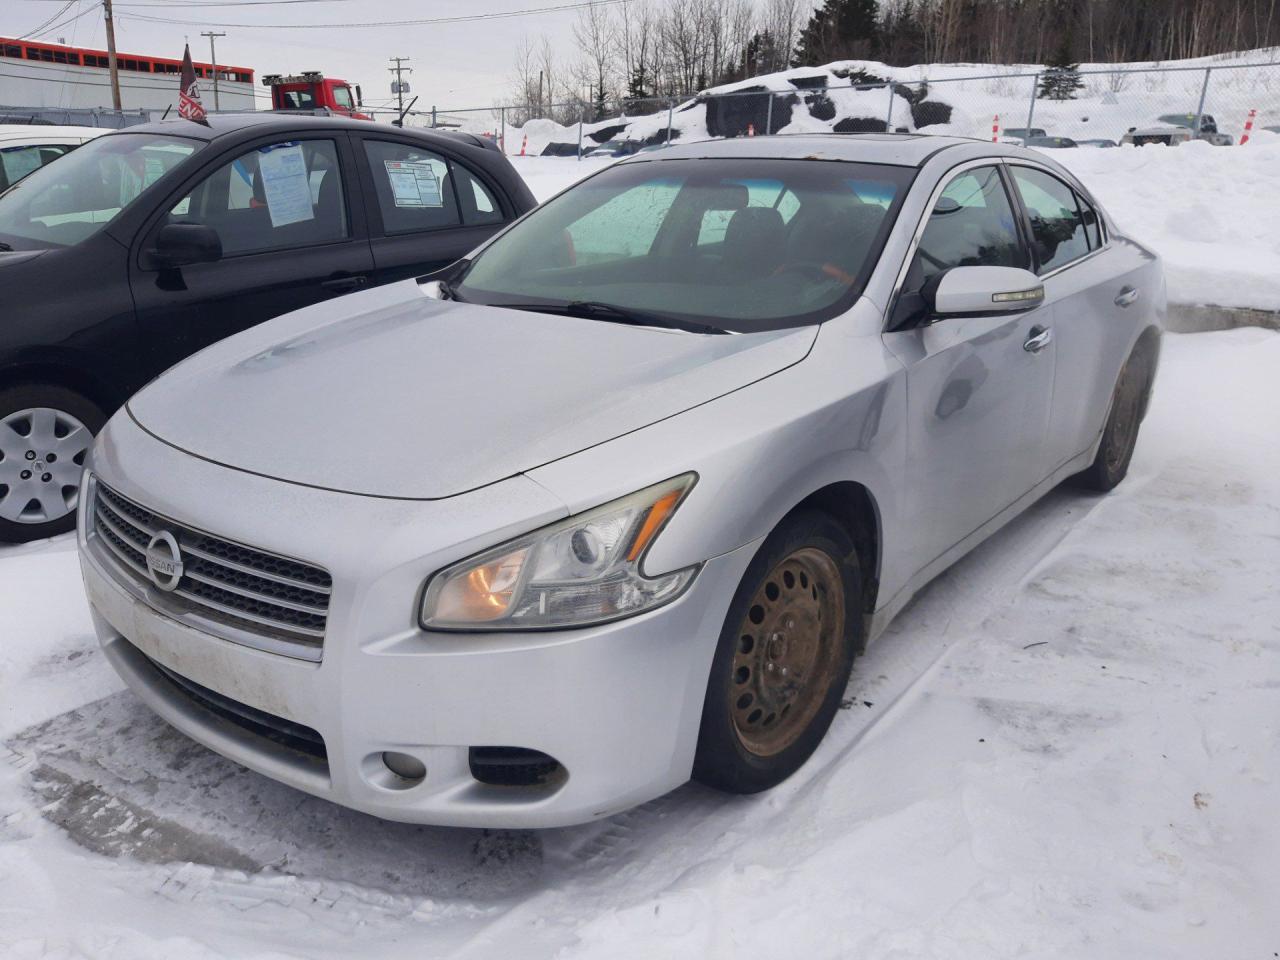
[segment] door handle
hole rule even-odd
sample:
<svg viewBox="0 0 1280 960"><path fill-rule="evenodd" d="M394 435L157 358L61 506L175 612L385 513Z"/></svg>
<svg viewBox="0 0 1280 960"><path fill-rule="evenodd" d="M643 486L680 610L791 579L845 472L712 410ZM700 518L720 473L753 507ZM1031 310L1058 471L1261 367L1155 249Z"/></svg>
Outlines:
<svg viewBox="0 0 1280 960"><path fill-rule="evenodd" d="M1118 306L1125 308L1129 307L1139 299L1139 291L1135 288L1131 286L1125 286L1120 291L1115 298L1114 302Z"/></svg>
<svg viewBox="0 0 1280 960"><path fill-rule="evenodd" d="M354 275L350 276L337 277L322 281L321 286L326 290L341 293L350 292L367 284L368 278L364 275Z"/></svg>
<svg viewBox="0 0 1280 960"><path fill-rule="evenodd" d="M1027 352L1038 353L1048 346L1052 341L1052 334L1050 329L1038 325L1032 327L1028 337L1024 342L1023 347Z"/></svg>

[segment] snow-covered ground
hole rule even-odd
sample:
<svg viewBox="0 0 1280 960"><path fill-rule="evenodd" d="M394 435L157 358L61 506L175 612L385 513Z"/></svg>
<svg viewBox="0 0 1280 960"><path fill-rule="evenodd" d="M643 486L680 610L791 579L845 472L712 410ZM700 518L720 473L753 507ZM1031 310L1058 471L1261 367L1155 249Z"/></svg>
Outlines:
<svg viewBox="0 0 1280 960"><path fill-rule="evenodd" d="M538 834L449 830L385 824L296 793L227 762L176 734L124 691L96 650L69 537L0 553L0 958L120 958L692 958L762 955L789 958L1184 958L1273 957L1280 948L1280 830L1280 593L1280 333L1249 329L1166 337L1165 357L1129 479L1110 497L1059 489L925 590L856 667L844 710L813 760L785 786L759 797L729 798L692 786L605 823Z"/></svg>
<svg viewBox="0 0 1280 960"><path fill-rule="evenodd" d="M1158 251L1165 260L1170 302L1193 305L1202 304L1280 311L1280 135L1267 133L1243 147L1214 147L1199 141L1173 148L1158 146L1106 149L1064 149L1043 151L1075 172L1126 232ZM512 160L540 202L579 179L608 165L612 160L514 156Z"/></svg>

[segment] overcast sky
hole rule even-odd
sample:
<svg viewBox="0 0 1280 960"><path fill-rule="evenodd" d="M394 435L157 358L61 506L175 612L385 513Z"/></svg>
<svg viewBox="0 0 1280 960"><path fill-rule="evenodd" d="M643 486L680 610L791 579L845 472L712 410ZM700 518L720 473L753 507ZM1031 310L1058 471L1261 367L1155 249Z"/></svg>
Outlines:
<svg viewBox="0 0 1280 960"><path fill-rule="evenodd" d="M228 34L216 41L219 63L253 68L258 75L316 70L362 85L366 104L391 103L389 56L409 57L414 73L406 77L419 100L416 108L486 106L506 95L515 51L526 35L536 41L546 34L571 59L573 10L505 19L430 25L296 29L284 25L399 20L469 15L562 5L573 0L356 0L322 0L264 5L209 4L211 0L114 0L118 51L144 55L180 57L184 42L190 41L193 57L208 61L208 40L199 34L210 29ZM13 36L26 33L56 13L66 0L1 0L0 35ZM60 36L71 45L105 48L105 31L100 8L40 38L56 42ZM75 0L66 17L90 7L91 0ZM146 22L137 15L159 16L191 23ZM233 23L269 25L265 27L220 26Z"/></svg>

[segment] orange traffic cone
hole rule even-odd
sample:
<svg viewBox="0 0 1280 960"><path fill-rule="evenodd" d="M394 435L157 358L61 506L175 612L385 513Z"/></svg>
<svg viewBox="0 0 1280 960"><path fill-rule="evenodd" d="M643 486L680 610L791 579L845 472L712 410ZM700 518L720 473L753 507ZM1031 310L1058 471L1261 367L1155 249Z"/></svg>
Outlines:
<svg viewBox="0 0 1280 960"><path fill-rule="evenodd" d="M523 137L519 155L523 157L526 155L527 144L528 140L526 133Z"/></svg>

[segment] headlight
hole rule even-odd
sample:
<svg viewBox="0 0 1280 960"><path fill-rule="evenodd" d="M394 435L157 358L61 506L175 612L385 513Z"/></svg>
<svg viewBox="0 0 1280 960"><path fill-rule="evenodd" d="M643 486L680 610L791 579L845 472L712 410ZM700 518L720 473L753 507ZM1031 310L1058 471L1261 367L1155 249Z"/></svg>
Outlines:
<svg viewBox="0 0 1280 960"><path fill-rule="evenodd" d="M504 630L583 626L622 618L661 606L679 596L697 573L697 566L651 578L642 573L642 562L652 543L697 480L692 472L651 487L544 528L447 568L432 577L424 594L420 620L425 629L464 630Z"/></svg>

